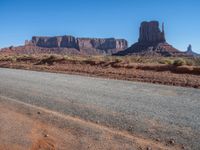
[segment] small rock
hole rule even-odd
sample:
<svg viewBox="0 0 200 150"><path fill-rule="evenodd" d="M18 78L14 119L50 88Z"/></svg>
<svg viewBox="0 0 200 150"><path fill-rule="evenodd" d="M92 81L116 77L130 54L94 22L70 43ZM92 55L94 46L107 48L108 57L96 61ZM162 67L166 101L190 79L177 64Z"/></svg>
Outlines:
<svg viewBox="0 0 200 150"><path fill-rule="evenodd" d="M183 145L180 147L184 150L185 150L185 146Z"/></svg>
<svg viewBox="0 0 200 150"><path fill-rule="evenodd" d="M98 124L101 122L99 120L95 122Z"/></svg>
<svg viewBox="0 0 200 150"><path fill-rule="evenodd" d="M162 141L158 138L154 139L158 142Z"/></svg>
<svg viewBox="0 0 200 150"><path fill-rule="evenodd" d="M46 134L45 133L44 137L48 137L50 135Z"/></svg>
<svg viewBox="0 0 200 150"><path fill-rule="evenodd" d="M169 140L170 145L171 144L175 144L175 140L174 139L170 139L172 140Z"/></svg>
<svg viewBox="0 0 200 150"><path fill-rule="evenodd" d="M153 149L149 146L145 149L147 150L151 150Z"/></svg>
<svg viewBox="0 0 200 150"><path fill-rule="evenodd" d="M37 114L41 114L38 110Z"/></svg>
<svg viewBox="0 0 200 150"><path fill-rule="evenodd" d="M138 150L142 150L142 149L141 145L138 149Z"/></svg>

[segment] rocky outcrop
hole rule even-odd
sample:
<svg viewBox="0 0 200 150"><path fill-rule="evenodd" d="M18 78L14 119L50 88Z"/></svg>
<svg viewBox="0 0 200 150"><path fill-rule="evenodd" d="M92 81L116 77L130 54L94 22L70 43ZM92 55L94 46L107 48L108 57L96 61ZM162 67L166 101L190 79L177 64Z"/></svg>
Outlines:
<svg viewBox="0 0 200 150"><path fill-rule="evenodd" d="M175 48L171 45L167 43L165 38L164 23L162 25L162 31L160 30L158 21L154 21L148 22L144 21L146 22L142 22L140 27L139 36L138 42L137 42L127 49L123 51L121 51L115 54L116 55L122 55L120 56L129 55L151 55L170 56L179 56L186 55L185 53L181 52Z"/></svg>
<svg viewBox="0 0 200 150"><path fill-rule="evenodd" d="M105 54L110 54L115 53L122 50L126 49L128 47L128 43L127 41L123 39L105 38L76 38L72 36L62 36L50 37L46 37L34 36L31 41L27 41L26 40L25 45L31 46L35 46L45 48L71 48L76 49L84 53L95 53L96 50L96 53Z"/></svg>
<svg viewBox="0 0 200 150"><path fill-rule="evenodd" d="M76 38L72 36L61 36L49 37L33 36L31 41L28 42L28 44L32 45L33 46L43 47L50 48L57 48L61 47L70 48L76 48L77 46ZM27 46L27 42L26 44Z"/></svg>
<svg viewBox="0 0 200 150"><path fill-rule="evenodd" d="M197 57L195 56L200 56L200 54L196 53L192 50L192 45L190 43L189 45L186 52L188 55L194 56Z"/></svg>

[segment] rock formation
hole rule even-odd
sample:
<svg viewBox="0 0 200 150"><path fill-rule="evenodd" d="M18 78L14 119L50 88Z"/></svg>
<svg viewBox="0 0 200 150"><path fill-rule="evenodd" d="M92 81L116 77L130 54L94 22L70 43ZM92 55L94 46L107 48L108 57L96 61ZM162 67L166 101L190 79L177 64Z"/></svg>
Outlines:
<svg viewBox="0 0 200 150"><path fill-rule="evenodd" d="M181 52L166 42L164 27L164 22L162 25L162 31L160 30L158 21L154 21L148 22L144 21L146 22L142 22L140 27L139 36L138 42L134 44L130 47L127 49L123 51L121 51L115 54L116 55L156 55L167 56L186 55L182 52Z"/></svg>
<svg viewBox="0 0 200 150"><path fill-rule="evenodd" d="M25 41L25 45L28 46L35 46L45 48L50 48L48 49L55 48L70 48L75 49L79 51L87 54L87 53L91 54L95 53L104 54L112 54L125 49L128 47L128 43L127 41L123 39L105 38L76 38L72 36L63 36L49 37L33 36L31 41Z"/></svg>
<svg viewBox="0 0 200 150"><path fill-rule="evenodd" d="M195 56L200 56L200 54L196 53L192 50L192 45L190 43L189 45L186 52L188 55Z"/></svg>
<svg viewBox="0 0 200 150"><path fill-rule="evenodd" d="M128 44L126 40L122 39L118 39L110 38L106 39L92 38L77 38L77 45L79 48L80 49L84 49L93 48L103 50L116 49L123 50L121 49L126 49L128 46Z"/></svg>
<svg viewBox="0 0 200 150"><path fill-rule="evenodd" d="M26 42L26 45L30 45L35 46L49 48L56 48L60 47L71 48L76 48L77 45L76 38L72 36L62 36L50 37L34 36L33 36L31 41L27 42L29 43Z"/></svg>
<svg viewBox="0 0 200 150"><path fill-rule="evenodd" d="M157 21L153 21L151 22L142 22L140 28L140 33L139 40L137 40L141 43L162 43L166 42L165 38L164 27L164 22L162 25L162 32L160 31L159 24Z"/></svg>

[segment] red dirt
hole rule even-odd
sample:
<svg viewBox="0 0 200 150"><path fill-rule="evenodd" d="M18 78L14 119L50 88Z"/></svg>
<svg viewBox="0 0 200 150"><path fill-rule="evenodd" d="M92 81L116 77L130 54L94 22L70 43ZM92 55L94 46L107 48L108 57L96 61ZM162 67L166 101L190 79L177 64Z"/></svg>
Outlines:
<svg viewBox="0 0 200 150"><path fill-rule="evenodd" d="M169 85L182 86L187 87L200 88L200 68L198 67L183 66L177 67L170 65L166 65L132 64L123 64L112 62L104 63L106 62L86 61L82 62L78 61L64 61L60 60L60 61L52 63L51 65L42 64L36 65L35 63L26 61L15 62L13 63L9 61L0 61L0 67L11 68L31 70L42 71L53 72L66 73L79 74L100 77L105 77L109 78L126 80L137 81L147 82L154 83Z"/></svg>

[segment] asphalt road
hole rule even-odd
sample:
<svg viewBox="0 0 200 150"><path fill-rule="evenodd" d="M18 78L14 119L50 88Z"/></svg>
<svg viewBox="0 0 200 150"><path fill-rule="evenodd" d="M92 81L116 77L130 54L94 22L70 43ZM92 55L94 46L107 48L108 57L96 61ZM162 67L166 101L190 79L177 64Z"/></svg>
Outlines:
<svg viewBox="0 0 200 150"><path fill-rule="evenodd" d="M15 100L45 108L65 114L79 117L83 119L98 123L109 127L113 127L122 130L126 130L131 133L141 134L149 137L165 141L172 139L176 142L182 144L189 149L200 149L200 90L191 88L176 87L143 83L118 80L114 80L73 75L40 72L11 69L0 69L0 97L7 97Z"/></svg>

